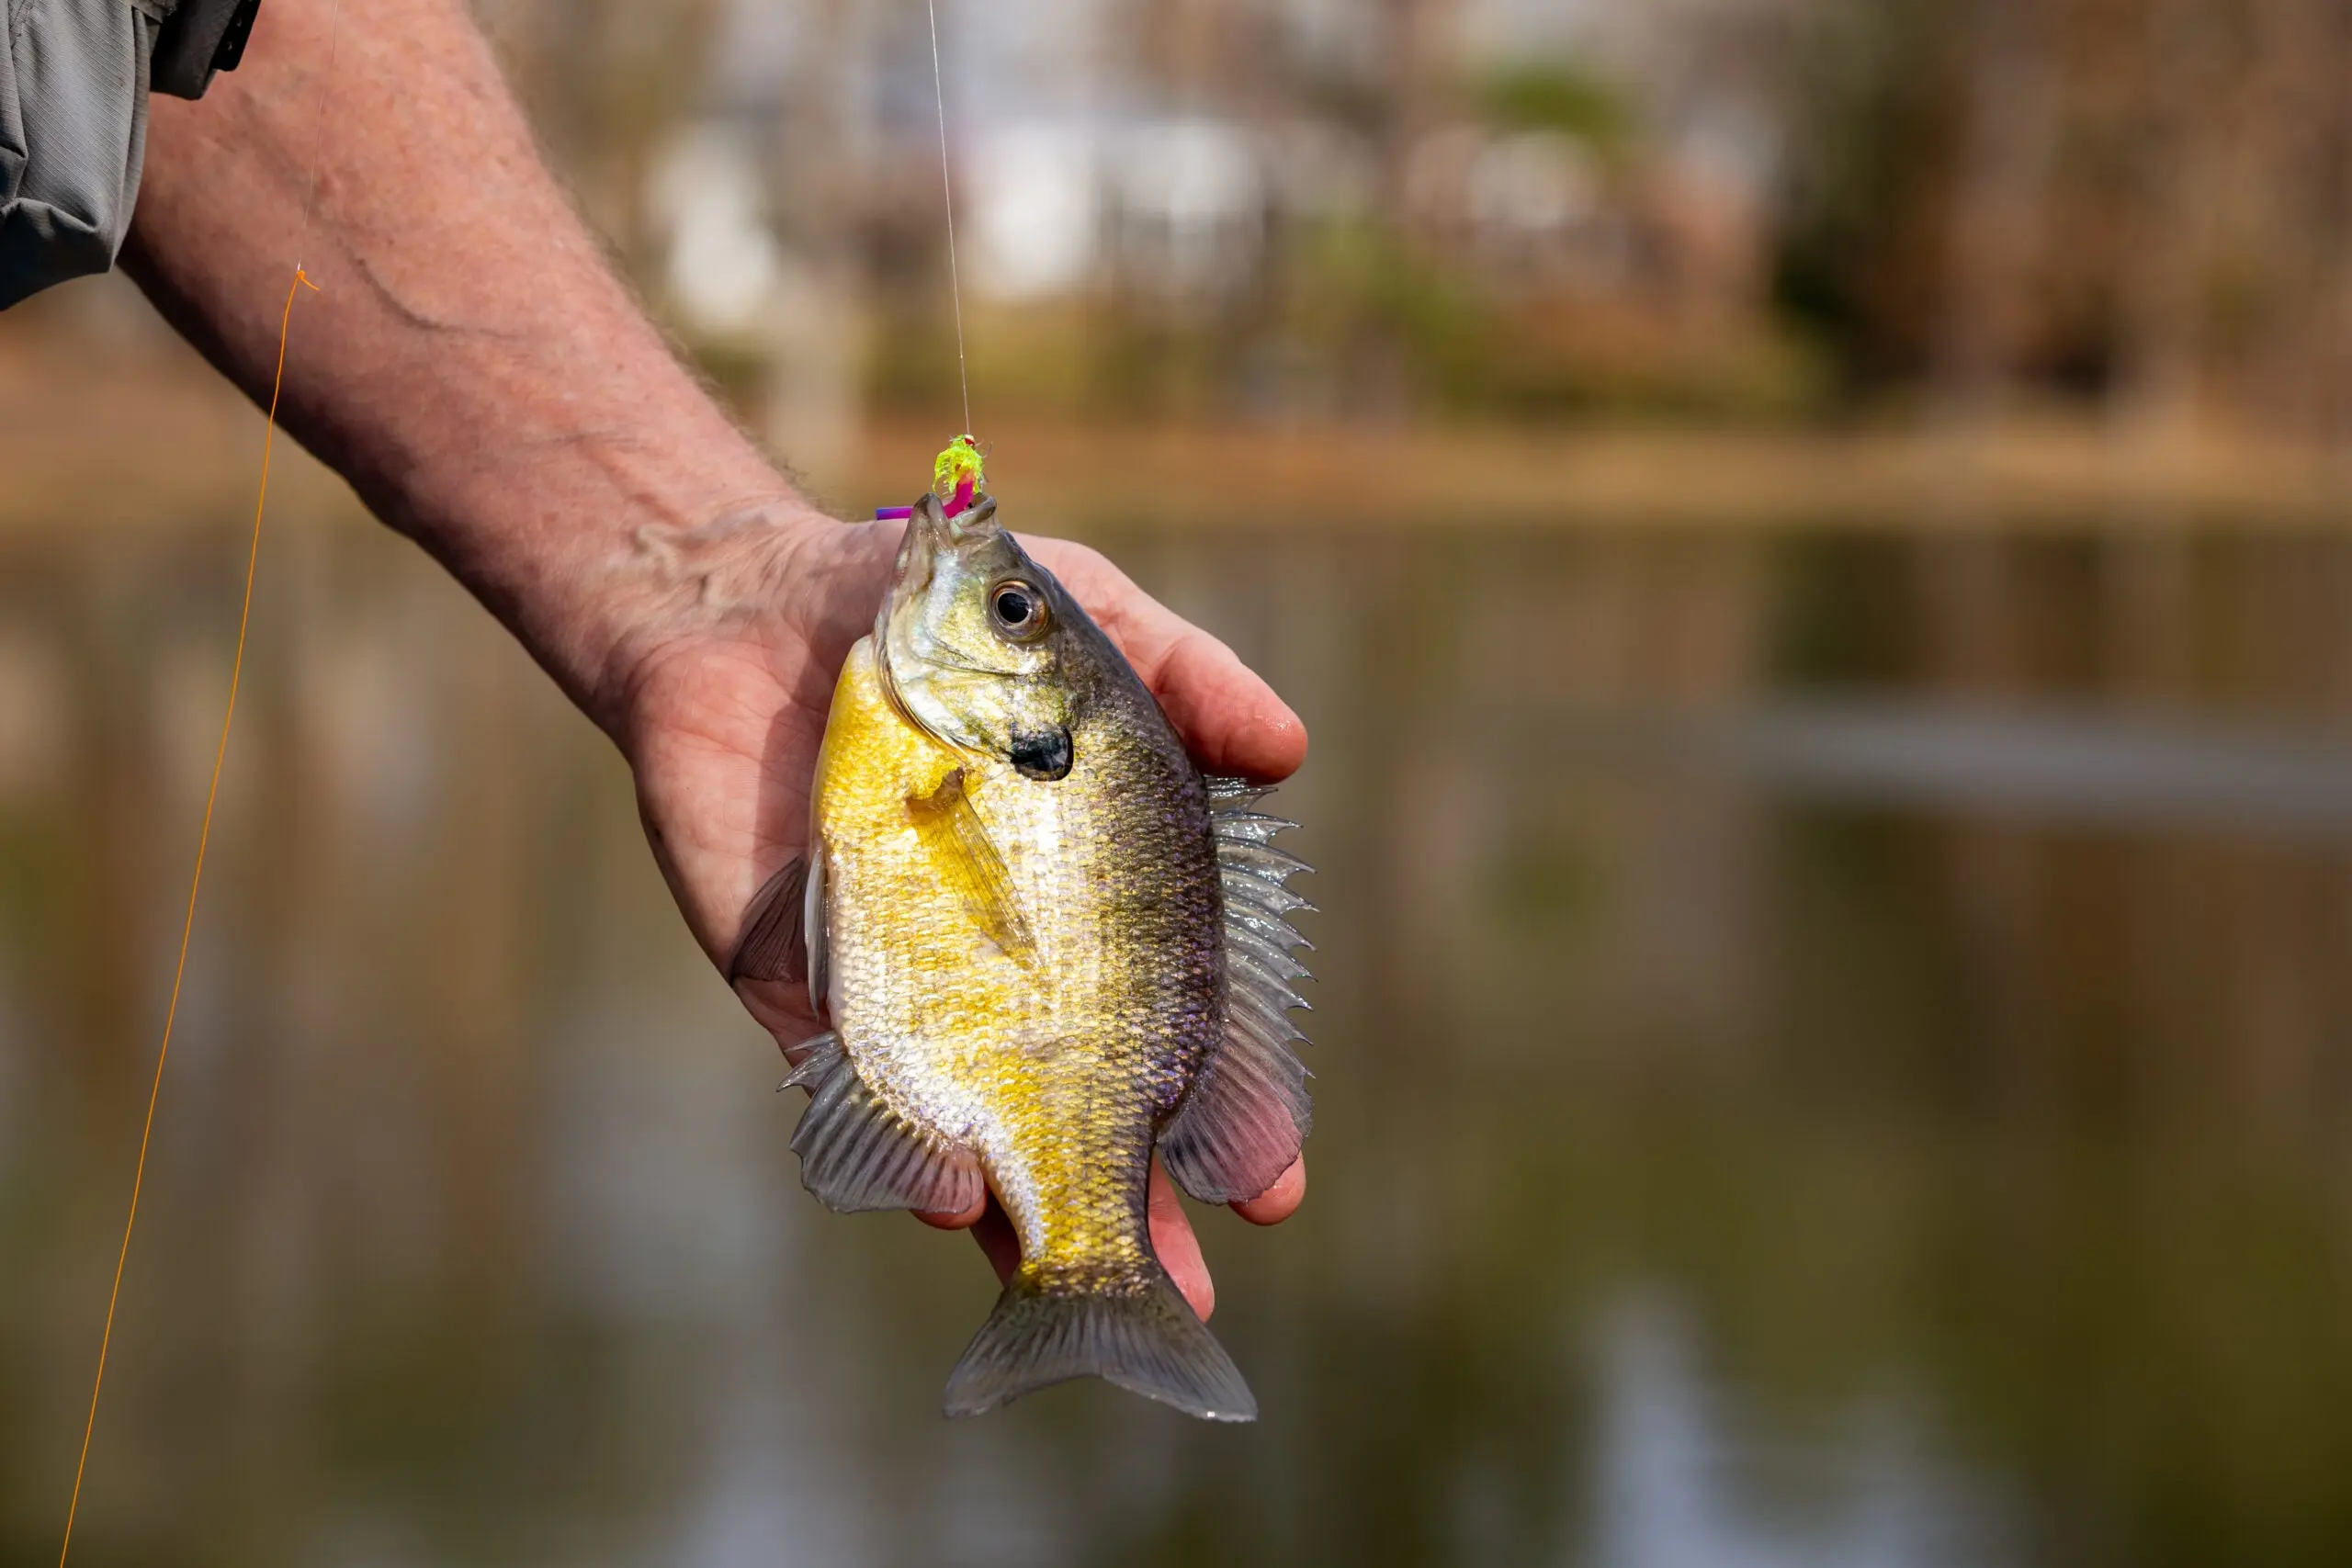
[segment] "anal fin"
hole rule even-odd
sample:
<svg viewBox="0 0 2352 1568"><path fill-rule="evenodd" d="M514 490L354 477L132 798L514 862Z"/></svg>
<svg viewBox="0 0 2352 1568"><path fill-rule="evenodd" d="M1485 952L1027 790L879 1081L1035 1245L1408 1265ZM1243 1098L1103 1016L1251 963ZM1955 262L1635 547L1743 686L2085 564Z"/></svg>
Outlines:
<svg viewBox="0 0 2352 1568"><path fill-rule="evenodd" d="M813 1097L796 1129L791 1146L800 1157L803 1186L827 1206L842 1213L905 1208L929 1213L960 1213L973 1207L985 1190L978 1160L968 1151L939 1140L907 1122L870 1089L835 1036L828 1034L811 1043L814 1047L786 1082L811 1089Z"/></svg>
<svg viewBox="0 0 2352 1568"><path fill-rule="evenodd" d="M1177 1112L1161 1133L1159 1147L1168 1171L1183 1190L1202 1202L1243 1203L1264 1193L1298 1158L1313 1121L1305 1067L1286 1042L1270 1038L1261 1026L1235 1027L1204 1066Z"/></svg>

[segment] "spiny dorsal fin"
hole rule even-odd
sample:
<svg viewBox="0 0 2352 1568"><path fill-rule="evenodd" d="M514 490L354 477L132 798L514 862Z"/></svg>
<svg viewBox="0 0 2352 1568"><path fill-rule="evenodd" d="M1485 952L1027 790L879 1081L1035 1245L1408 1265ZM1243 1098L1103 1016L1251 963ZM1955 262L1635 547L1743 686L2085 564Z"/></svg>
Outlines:
<svg viewBox="0 0 2352 1568"><path fill-rule="evenodd" d="M1313 1122L1306 1071L1290 1044L1305 1039L1289 1021L1289 1010L1306 1006L1289 982L1307 976L1290 950L1306 945L1284 918L1291 911L1313 907L1283 886L1287 878L1312 868L1267 844L1274 834L1295 825L1251 809L1268 790L1236 780L1208 778L1224 903L1227 1030L1161 1135L1161 1152L1170 1174L1188 1193L1204 1201L1241 1202L1263 1193L1296 1159Z"/></svg>
<svg viewBox="0 0 2352 1568"><path fill-rule="evenodd" d="M932 1213L960 1213L972 1208L984 1191L981 1168L968 1151L934 1140L906 1122L867 1087L835 1035L828 1033L809 1043L812 1048L785 1084L810 1088L813 1097L795 1131L791 1146L800 1156L803 1186L829 1207L841 1213L904 1208Z"/></svg>
<svg viewBox="0 0 2352 1568"><path fill-rule="evenodd" d="M967 794L964 769L955 769L930 795L909 798L908 812L936 868L956 892L971 918L1001 949L1019 962L1027 963L1034 953L1034 940L1019 908L1006 863Z"/></svg>

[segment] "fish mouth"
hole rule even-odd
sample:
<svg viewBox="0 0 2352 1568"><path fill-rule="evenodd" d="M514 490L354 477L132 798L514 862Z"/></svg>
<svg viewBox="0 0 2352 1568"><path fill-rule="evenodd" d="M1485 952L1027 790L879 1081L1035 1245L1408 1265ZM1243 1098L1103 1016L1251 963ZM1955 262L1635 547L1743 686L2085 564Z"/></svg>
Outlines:
<svg viewBox="0 0 2352 1568"><path fill-rule="evenodd" d="M901 607L918 601L929 589L943 554L962 554L1003 533L1002 525L996 520L997 501L986 496L953 517L947 515L935 495L927 492L913 504L895 562L892 581L876 626L877 638Z"/></svg>
<svg viewBox="0 0 2352 1568"><path fill-rule="evenodd" d="M1003 522L997 522L997 498L989 495L950 518L933 493L924 493L906 519L906 536L899 547L899 579L890 586L895 594L919 592L932 585L932 572L942 555L959 555L1004 531Z"/></svg>
<svg viewBox="0 0 2352 1568"><path fill-rule="evenodd" d="M1005 536L994 497L985 497L951 518L935 495L926 492L914 503L874 628L873 640L885 695L899 715L921 730L961 750L968 744L942 732L937 724L926 721L902 682L915 674L898 669L899 659L973 675L1001 676L1006 672L973 665L930 636L923 624L925 600L933 593L942 561L975 554L989 543Z"/></svg>

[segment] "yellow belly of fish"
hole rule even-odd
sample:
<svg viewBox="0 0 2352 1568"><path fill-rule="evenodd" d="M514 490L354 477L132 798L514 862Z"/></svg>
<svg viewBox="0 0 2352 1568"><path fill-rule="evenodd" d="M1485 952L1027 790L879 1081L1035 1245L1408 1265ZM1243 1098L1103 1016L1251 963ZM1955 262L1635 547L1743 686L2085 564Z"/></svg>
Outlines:
<svg viewBox="0 0 2352 1568"><path fill-rule="evenodd" d="M820 762L814 817L824 845L831 1021L850 1058L873 1090L910 1121L976 1151L1023 1240L1024 1271L1124 1275L1144 1260L1143 1188L1152 1132L1144 1097L1124 1082L1135 1049L1116 1027L1106 976L1118 962L1084 910L1085 888L1057 886L1059 825L1049 791L1029 786L1008 768L965 757L910 725L888 701L868 641L860 641L842 670ZM965 790L1001 851L1033 945L1017 955L989 937L909 807L934 796L960 768Z"/></svg>

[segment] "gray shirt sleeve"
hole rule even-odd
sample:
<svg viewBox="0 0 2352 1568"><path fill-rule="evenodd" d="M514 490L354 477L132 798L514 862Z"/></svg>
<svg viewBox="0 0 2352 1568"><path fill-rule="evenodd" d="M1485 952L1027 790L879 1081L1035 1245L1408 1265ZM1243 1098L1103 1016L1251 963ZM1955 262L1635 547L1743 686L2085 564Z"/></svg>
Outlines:
<svg viewBox="0 0 2352 1568"><path fill-rule="evenodd" d="M110 268L130 220L143 161L151 76L156 90L188 97L200 96L216 70L234 67L253 16L254 0L0 0L0 310L61 280Z"/></svg>
<svg viewBox="0 0 2352 1568"><path fill-rule="evenodd" d="M151 79L153 91L185 98L201 98L216 72L234 70L240 61L259 0L181 0L163 27L154 46Z"/></svg>

